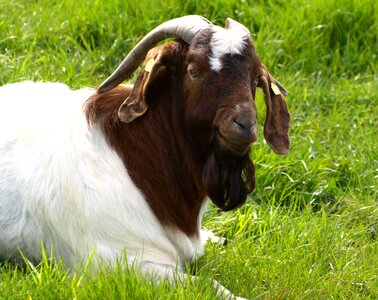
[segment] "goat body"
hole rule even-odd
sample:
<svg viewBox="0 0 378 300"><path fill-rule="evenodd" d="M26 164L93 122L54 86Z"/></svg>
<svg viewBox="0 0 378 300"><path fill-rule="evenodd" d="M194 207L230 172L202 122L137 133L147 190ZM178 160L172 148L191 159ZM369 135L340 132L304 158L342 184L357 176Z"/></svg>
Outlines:
<svg viewBox="0 0 378 300"><path fill-rule="evenodd" d="M0 113L0 127L5 129L0 134L0 257L20 260L19 247L29 259L41 260L41 241L48 252L52 249L68 265L81 262L89 257L90 253L94 250L94 259L113 263L124 250L126 244L128 258L132 261L143 257L143 261L155 261L175 267L178 256L183 261L187 261L203 251L199 236L189 237L176 230L164 228L145 200L143 193L134 184L116 152L109 145L98 126L89 127L83 109L84 102L95 92L89 89L72 91L62 84L50 83L25 83L7 85L0 89L0 96L2 109ZM129 87L121 88L123 96L131 91ZM160 175L145 173L147 177ZM150 160L157 153L151 153ZM162 169L170 166L161 165ZM164 184L169 186L170 182Z"/></svg>
<svg viewBox="0 0 378 300"><path fill-rule="evenodd" d="M125 250L129 262L138 264L143 271L152 271L163 277L173 278L173 270L203 254L203 243L209 236L201 230L201 220L209 199L222 210L230 210L241 206L255 186L254 167L249 155L250 145L257 139L256 108L254 102L256 87L262 87L267 105L267 116L264 128L265 139L275 152L282 154L288 150L289 113L283 95L286 91L269 73L256 54L247 29L239 23L228 19L226 29L215 27L201 17L193 16L201 25L192 27L190 15L188 24L183 29L181 20L159 26L146 36L153 41L143 39L114 73L98 90L86 89L73 91L63 84L26 82L6 85L0 88L0 235L0 260L22 261L20 250L27 258L39 261L41 257L41 243L48 253L52 252L69 266L76 266L92 256L92 265L97 266L101 261L113 266ZM144 59L145 63L134 85L117 85ZM172 32L178 39L152 49L161 33ZM233 296L215 281L214 286L223 294Z"/></svg>

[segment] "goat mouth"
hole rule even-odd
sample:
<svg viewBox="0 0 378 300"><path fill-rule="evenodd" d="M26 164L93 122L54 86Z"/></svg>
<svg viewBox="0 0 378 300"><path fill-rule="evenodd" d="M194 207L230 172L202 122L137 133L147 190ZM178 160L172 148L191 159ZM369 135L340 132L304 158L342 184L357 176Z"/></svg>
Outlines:
<svg viewBox="0 0 378 300"><path fill-rule="evenodd" d="M237 157L241 157L247 154L250 150L251 143L250 141L242 140L235 138L230 138L225 135L219 130L217 130L217 134L216 134L219 146L224 152L230 155Z"/></svg>

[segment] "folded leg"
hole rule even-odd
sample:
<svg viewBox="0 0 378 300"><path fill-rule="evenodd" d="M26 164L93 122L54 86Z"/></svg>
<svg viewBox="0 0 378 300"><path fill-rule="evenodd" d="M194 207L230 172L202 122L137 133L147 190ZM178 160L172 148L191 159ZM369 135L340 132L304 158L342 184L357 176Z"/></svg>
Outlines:
<svg viewBox="0 0 378 300"><path fill-rule="evenodd" d="M181 269L177 269L175 266L159 264L148 262L142 262L142 272L151 276L154 281L158 282L162 280L168 279L171 284L175 284L178 281L185 285L187 281L188 276L190 276L192 280L201 280L199 277L186 274ZM218 297L223 300L248 300L237 296L232 293L217 281L213 279L212 285L215 290Z"/></svg>

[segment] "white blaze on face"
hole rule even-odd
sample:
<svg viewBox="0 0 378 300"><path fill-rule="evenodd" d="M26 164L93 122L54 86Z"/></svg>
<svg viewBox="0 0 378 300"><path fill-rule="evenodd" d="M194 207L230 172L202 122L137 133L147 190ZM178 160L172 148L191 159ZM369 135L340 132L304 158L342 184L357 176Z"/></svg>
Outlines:
<svg viewBox="0 0 378 300"><path fill-rule="evenodd" d="M218 26L214 26L214 31L211 40L210 45L212 53L209 60L210 66L212 70L217 72L221 70L223 66L222 65L221 59L224 55L229 54L241 54L247 42L248 35L245 31L238 28L232 29L225 29Z"/></svg>

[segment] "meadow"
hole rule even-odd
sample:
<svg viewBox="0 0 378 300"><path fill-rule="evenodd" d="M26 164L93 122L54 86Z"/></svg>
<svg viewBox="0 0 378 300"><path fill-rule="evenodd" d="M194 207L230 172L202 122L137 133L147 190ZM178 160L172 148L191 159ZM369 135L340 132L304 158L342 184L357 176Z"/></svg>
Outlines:
<svg viewBox="0 0 378 300"><path fill-rule="evenodd" d="M262 131L265 113L263 95L260 91L256 100L259 113L260 136L250 152L256 167L257 186L245 205L237 211L221 213L211 206L205 217L204 226L229 240L226 246L207 244L205 255L196 263L188 267L188 271L202 279L172 286L167 283L156 285L140 278L135 270L126 271L120 266L115 270L104 269L96 276L89 275L84 269L73 277L61 263L50 261L47 256L42 264L21 269L7 264L0 265L0 299L213 299L215 294L211 286L211 279L216 279L236 294L252 299L378 299L378 13L378 2L374 0L255 0L219 0L207 1L185 0L149 1L143 0L73 1L1 0L0 8L0 85L24 80L64 82L73 88L99 85L114 69L132 47L150 30L165 20L188 14L199 14L224 27L225 17L231 17L249 27L258 54L271 72L289 91L287 99L291 114L291 150L284 156L275 155L263 140Z"/></svg>

